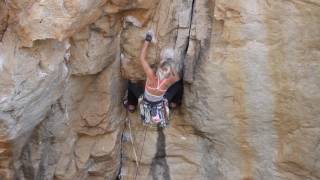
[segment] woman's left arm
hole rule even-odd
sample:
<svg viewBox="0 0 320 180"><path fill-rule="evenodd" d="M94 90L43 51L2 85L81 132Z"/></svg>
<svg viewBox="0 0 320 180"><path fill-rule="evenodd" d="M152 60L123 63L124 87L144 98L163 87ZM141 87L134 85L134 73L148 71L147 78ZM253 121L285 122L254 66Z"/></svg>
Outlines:
<svg viewBox="0 0 320 180"><path fill-rule="evenodd" d="M154 80L155 78L155 73L150 66L146 60L147 49L150 42L146 41L145 41L143 45L143 47L140 54L140 61L142 65L143 69L147 76L150 80Z"/></svg>

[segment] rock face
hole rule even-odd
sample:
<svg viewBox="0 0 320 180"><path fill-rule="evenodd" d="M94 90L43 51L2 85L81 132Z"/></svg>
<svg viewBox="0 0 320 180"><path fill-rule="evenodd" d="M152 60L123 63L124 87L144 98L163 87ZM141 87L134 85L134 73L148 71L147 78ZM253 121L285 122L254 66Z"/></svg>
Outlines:
<svg viewBox="0 0 320 180"><path fill-rule="evenodd" d="M291 1L279 0L260 1L220 0L68 0L62 1L6 0L0 3L0 179L49 179L60 180L83 179L90 180L111 179L163 179L167 180L192 179L216 180L287 179L298 180L303 179L320 180L320 107L320 3L315 0ZM148 52L148 61L156 68L162 49L173 48L184 79L184 96L182 106L171 113L170 127L165 129L142 126L137 112L128 115L121 104L125 95L126 79L144 80L145 76L138 59L145 32L152 30L156 37Z"/></svg>

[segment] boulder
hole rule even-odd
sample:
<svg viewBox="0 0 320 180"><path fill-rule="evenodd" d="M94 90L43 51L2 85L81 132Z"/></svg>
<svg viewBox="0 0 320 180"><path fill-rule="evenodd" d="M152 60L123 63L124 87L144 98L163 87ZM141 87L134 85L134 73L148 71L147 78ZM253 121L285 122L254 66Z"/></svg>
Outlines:
<svg viewBox="0 0 320 180"><path fill-rule="evenodd" d="M10 171L20 168L19 158L23 147L26 143L35 128L48 114L52 105L62 96L64 87L68 76L68 69L65 63L65 56L68 52L68 42L59 42L55 40L37 41L33 48L18 48L19 41L16 34L10 29L7 29L2 42L0 42L0 100L0 126L1 142L3 143L2 152L5 157L11 159L6 166L1 166L1 176L6 177L14 177L7 174L14 174Z"/></svg>

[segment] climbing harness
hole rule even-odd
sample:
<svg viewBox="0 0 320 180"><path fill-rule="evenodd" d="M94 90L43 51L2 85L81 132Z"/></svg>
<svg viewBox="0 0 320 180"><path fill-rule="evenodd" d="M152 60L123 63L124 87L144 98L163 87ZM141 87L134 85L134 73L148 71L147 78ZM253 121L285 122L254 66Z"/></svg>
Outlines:
<svg viewBox="0 0 320 180"><path fill-rule="evenodd" d="M166 98L162 98L162 100L154 102L152 102L146 99L145 96L141 95L139 99L139 105L140 113L141 121L142 119L144 125L161 126L159 127L165 128L167 125L169 121L169 111L168 102Z"/></svg>

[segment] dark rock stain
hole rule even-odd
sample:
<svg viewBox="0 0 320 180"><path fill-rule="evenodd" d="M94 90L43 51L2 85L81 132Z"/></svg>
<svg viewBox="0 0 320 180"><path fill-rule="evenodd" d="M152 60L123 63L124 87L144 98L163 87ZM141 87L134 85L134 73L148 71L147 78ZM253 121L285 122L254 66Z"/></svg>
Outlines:
<svg viewBox="0 0 320 180"><path fill-rule="evenodd" d="M165 136L163 130L163 128L159 127L156 129L158 130L157 149L155 156L152 161L150 170L153 180L158 180L162 179L167 180L171 180L170 175L170 170L166 160L166 143Z"/></svg>

